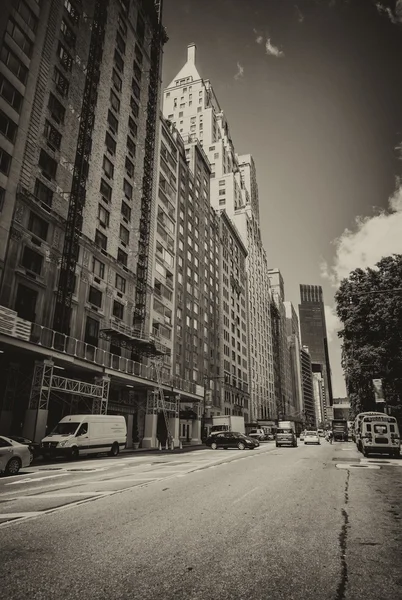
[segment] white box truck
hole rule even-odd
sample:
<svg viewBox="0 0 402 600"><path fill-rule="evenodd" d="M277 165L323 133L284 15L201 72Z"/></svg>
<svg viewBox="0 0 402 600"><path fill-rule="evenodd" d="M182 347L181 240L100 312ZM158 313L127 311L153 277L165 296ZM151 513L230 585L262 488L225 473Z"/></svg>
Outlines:
<svg viewBox="0 0 402 600"><path fill-rule="evenodd" d="M240 416L231 416L226 415L222 416L212 416L212 425L210 433L214 433L220 431L226 431L237 432L245 434L245 424L244 417Z"/></svg>
<svg viewBox="0 0 402 600"><path fill-rule="evenodd" d="M66 456L75 459L82 455L107 452L112 456L118 455L120 450L125 448L127 440L127 428L124 416L102 415L86 414L88 415L71 415L64 417L52 431L41 442L41 450L45 459L54 456Z"/></svg>
<svg viewBox="0 0 402 600"><path fill-rule="evenodd" d="M293 447L297 447L297 439L296 434L295 423L291 421L278 421L278 425L276 435L276 447L280 447L284 445L290 445Z"/></svg>

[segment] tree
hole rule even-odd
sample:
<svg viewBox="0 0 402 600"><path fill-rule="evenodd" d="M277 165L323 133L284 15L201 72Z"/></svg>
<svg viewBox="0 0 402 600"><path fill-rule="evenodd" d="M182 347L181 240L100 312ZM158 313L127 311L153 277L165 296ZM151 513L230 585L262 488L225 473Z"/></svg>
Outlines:
<svg viewBox="0 0 402 600"><path fill-rule="evenodd" d="M383 379L383 387L386 400L394 415L402 418L402 255L395 254L379 261L374 268L358 269L354 270L347 279L343 280L335 296L337 314L343 325L343 329L337 334L342 340L342 363L353 414L366 410L376 410L372 378L379 378Z"/></svg>

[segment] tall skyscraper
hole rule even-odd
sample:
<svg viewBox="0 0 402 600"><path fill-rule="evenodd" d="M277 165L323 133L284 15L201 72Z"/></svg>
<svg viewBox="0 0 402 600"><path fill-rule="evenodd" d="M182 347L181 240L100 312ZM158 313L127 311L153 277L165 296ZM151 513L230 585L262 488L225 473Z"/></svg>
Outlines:
<svg viewBox="0 0 402 600"><path fill-rule="evenodd" d="M272 418L276 413L274 386L271 322L270 311L271 300L266 253L262 245L258 211L258 190L254 164L251 155L237 156L235 150L226 118L216 97L210 81L202 79L196 67L196 47L192 43L187 50L187 62L164 91L163 104L164 117L171 120L182 135L193 136L202 146L211 166L211 204L217 210L224 209L237 228L247 252L246 267L249 287L247 313L249 321L249 340L251 367L251 418L256 419ZM246 376L247 370L242 365L242 376Z"/></svg>
<svg viewBox="0 0 402 600"><path fill-rule="evenodd" d="M324 305L322 287L315 285L300 285L301 302L299 305L299 311L301 335L302 344L309 348L313 372L321 373L324 383L325 395L324 404L332 405L332 392L331 373L329 357L326 325Z"/></svg>
<svg viewBox="0 0 402 600"><path fill-rule="evenodd" d="M130 441L133 410L140 414L141 432L151 445L155 445L155 413L151 398L158 376L148 357L166 355L160 381L176 396L180 393L197 397L195 384L189 383L183 391L171 375L171 321L172 305L168 291L173 285L173 273L168 254L155 245L157 176L155 165L162 149L159 145L159 108L162 48L167 39L161 20L161 2L133 0L67 0L58 2L27 0L2 2L0 70L0 266L1 276L0 303L0 361L0 431L19 433L22 424L26 437L39 439L60 417L73 411L114 412L126 415ZM164 282L155 283L154 249L167 265ZM153 286L167 301L162 320L156 318L161 306L153 301ZM170 408L178 422L178 407L175 399Z"/></svg>
<svg viewBox="0 0 402 600"><path fill-rule="evenodd" d="M308 346L303 346L300 351L301 365L303 402L306 427L317 427L317 419L315 405L315 399L313 381L313 377L311 361Z"/></svg>
<svg viewBox="0 0 402 600"><path fill-rule="evenodd" d="M290 362L293 402L296 412L296 416L302 419L305 418L302 388L302 382L301 363L300 352L301 348L299 326L299 322L297 314L292 303L288 301L284 302L286 317L286 328L289 346Z"/></svg>

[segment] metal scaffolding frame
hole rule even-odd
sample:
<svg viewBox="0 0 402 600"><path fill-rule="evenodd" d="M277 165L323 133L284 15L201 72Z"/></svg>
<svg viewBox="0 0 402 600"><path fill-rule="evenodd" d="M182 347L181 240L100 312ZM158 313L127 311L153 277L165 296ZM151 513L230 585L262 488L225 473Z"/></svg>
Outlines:
<svg viewBox="0 0 402 600"><path fill-rule="evenodd" d="M178 395L174 401L166 401L161 378L162 360L154 360L153 365L156 372L157 386L154 391L149 394L147 400L146 414L157 415L162 412L164 417L167 433L168 445L171 446L173 439L170 427L169 417L179 418L180 410L180 396Z"/></svg>
<svg viewBox="0 0 402 600"><path fill-rule="evenodd" d="M48 410L51 391L67 393L72 395L74 399L78 398L92 398L92 414L107 414L107 410L110 382L110 378L105 375L95 378L95 384L58 376L53 374L54 364L51 360L45 360L42 362L36 361L34 371L28 408L32 410Z"/></svg>

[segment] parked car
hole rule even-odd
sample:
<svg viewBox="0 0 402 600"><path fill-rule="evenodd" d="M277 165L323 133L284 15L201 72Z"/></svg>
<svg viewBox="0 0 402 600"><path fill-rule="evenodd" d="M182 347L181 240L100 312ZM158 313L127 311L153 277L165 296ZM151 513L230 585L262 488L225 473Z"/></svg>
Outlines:
<svg viewBox="0 0 402 600"><path fill-rule="evenodd" d="M263 430L264 429L260 429L256 428L258 429L251 429L249 433L247 435L260 441L263 441L265 438L265 434Z"/></svg>
<svg viewBox="0 0 402 600"><path fill-rule="evenodd" d="M319 435L317 431L306 431L304 440L304 444L316 444L320 445L320 439Z"/></svg>
<svg viewBox="0 0 402 600"><path fill-rule="evenodd" d="M31 460L31 453L28 446L21 444L6 436L0 436L0 473L5 473L9 475L16 475L19 471L21 467L29 467Z"/></svg>
<svg viewBox="0 0 402 600"><path fill-rule="evenodd" d="M23 445L24 445L28 446L32 456L31 463L33 459L38 457L42 455L40 443L34 442L33 441L23 437L19 436L11 435L9 438Z"/></svg>
<svg viewBox="0 0 402 600"><path fill-rule="evenodd" d="M304 441L305 436L305 432L303 430L300 434L300 441Z"/></svg>
<svg viewBox="0 0 402 600"><path fill-rule="evenodd" d="M253 449L259 446L259 442L255 439L244 434L237 432L231 432L227 431L217 433L208 437L206 441L206 445L210 447L214 450L221 448L227 449L228 448L237 448L241 450L247 449Z"/></svg>

